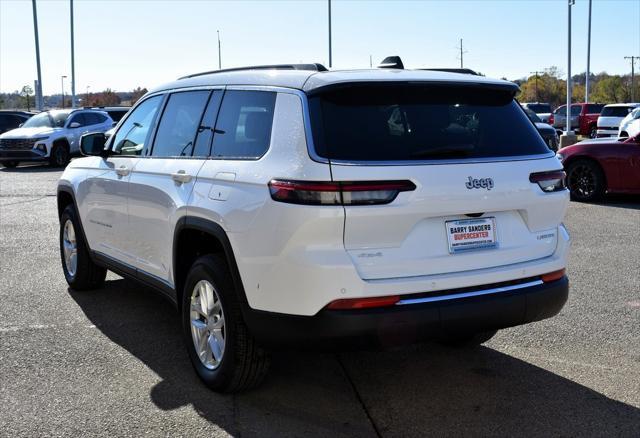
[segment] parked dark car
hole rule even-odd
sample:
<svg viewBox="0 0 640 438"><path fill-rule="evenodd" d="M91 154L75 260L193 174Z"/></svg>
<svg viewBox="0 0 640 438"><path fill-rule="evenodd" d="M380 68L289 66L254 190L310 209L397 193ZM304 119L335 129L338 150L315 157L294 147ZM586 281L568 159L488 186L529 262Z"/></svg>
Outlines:
<svg viewBox="0 0 640 438"><path fill-rule="evenodd" d="M595 200L606 193L627 193L640 194L640 133L634 137L628 138L607 138L583 141L559 150L557 156L562 162L567 175L566 179L572 198L581 201L590 201Z"/></svg>
<svg viewBox="0 0 640 438"><path fill-rule="evenodd" d="M558 147L558 138L556 130L550 125L542 121L535 112L527 108L523 108L525 112L529 118L534 124L547 145L551 150L556 151Z"/></svg>
<svg viewBox="0 0 640 438"><path fill-rule="evenodd" d="M4 110L0 110L0 134L14 129L19 127L23 123L36 113L22 111Z"/></svg>

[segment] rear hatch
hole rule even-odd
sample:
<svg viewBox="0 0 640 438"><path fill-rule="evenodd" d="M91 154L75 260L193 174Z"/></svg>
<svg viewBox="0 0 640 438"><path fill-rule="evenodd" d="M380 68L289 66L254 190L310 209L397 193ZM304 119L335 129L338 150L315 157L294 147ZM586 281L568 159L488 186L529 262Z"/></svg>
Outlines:
<svg viewBox="0 0 640 438"><path fill-rule="evenodd" d="M478 86L406 84L361 84L323 92L309 98L316 155L330 160L333 181L374 183L388 181L409 183L409 189L398 191L390 202L352 205L345 201L344 245L361 277L370 280L420 276L469 271L507 265L547 257L554 252L557 241L557 227L564 216L568 198L560 183L546 193L535 179L539 173L561 170L561 165L549 150L532 124L513 98L513 89L487 88Z"/></svg>
<svg viewBox="0 0 640 438"><path fill-rule="evenodd" d="M597 127L601 129L613 129L617 130L619 126L621 121L633 110L633 107L615 107L605 106L597 120Z"/></svg>

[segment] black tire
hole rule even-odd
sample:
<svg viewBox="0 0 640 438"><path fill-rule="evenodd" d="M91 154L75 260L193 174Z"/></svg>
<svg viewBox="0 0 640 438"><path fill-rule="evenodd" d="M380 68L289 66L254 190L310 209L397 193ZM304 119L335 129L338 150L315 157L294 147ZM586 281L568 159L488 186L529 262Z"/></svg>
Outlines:
<svg viewBox="0 0 640 438"><path fill-rule="evenodd" d="M589 138L593 139L597 137L597 126L592 126L589 131Z"/></svg>
<svg viewBox="0 0 640 438"><path fill-rule="evenodd" d="M578 159L568 165L566 170L567 174L566 182L571 194L571 198L576 201L587 202L593 201L599 199L605 193L606 185L604 175L599 165L591 160Z"/></svg>
<svg viewBox="0 0 640 438"><path fill-rule="evenodd" d="M629 136L628 132L624 131L621 132L619 137L622 138L628 138Z"/></svg>
<svg viewBox="0 0 640 438"><path fill-rule="evenodd" d="M270 362L269 353L259 346L249 332L243 320L238 296L225 260L217 255L206 255L196 259L187 276L182 296L181 313L183 329L183 337L189 356L197 374L208 387L215 391L232 393L258 386L266 376ZM205 365L198 355L191 326L192 294L201 281L206 281L212 286L215 294L215 301L219 300L224 320L224 347L222 356L213 369Z"/></svg>
<svg viewBox="0 0 640 438"><path fill-rule="evenodd" d="M17 161L5 161L1 163L0 164L1 164L6 168L14 168L18 166L19 162Z"/></svg>
<svg viewBox="0 0 640 438"><path fill-rule="evenodd" d="M51 151L49 159L49 164L53 167L66 167L70 159L69 145L62 143L54 144L54 145Z"/></svg>
<svg viewBox="0 0 640 438"><path fill-rule="evenodd" d="M466 334L459 334L442 337L437 342L444 346L456 348L469 348L478 346L490 340L497 332L497 330L490 330L481 332Z"/></svg>
<svg viewBox="0 0 640 438"><path fill-rule="evenodd" d="M105 279L107 270L97 265L91 260L87 246L82 233L77 215L73 206L70 205L65 208L60 218L60 225L59 240L61 261L65 278L71 288L77 290L86 290L95 289L101 286ZM65 227L68 220L73 226L76 250L76 267L74 273L67 265L65 254Z"/></svg>

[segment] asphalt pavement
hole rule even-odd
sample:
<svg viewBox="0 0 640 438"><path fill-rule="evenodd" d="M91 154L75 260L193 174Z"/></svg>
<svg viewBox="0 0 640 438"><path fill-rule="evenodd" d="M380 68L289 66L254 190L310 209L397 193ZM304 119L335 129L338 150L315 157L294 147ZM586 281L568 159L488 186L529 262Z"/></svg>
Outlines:
<svg viewBox="0 0 640 438"><path fill-rule="evenodd" d="M611 197L599 204L571 203L566 222L574 240L568 268L571 284L569 302L556 318L502 331L484 346L468 350L449 349L429 344L385 350L331 354L283 352L274 354L270 375L259 389L236 395L219 395L203 387L192 370L180 338L178 317L171 305L151 291L112 274L101 290L80 293L68 290L60 267L55 187L61 172L41 165L0 171L0 437L60 436L351 436L640 436L640 197Z"/></svg>

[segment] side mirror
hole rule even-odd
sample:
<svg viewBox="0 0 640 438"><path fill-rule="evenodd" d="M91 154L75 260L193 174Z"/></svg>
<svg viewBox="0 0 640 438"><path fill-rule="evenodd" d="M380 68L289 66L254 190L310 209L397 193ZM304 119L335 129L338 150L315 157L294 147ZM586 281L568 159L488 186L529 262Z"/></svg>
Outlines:
<svg viewBox="0 0 640 438"><path fill-rule="evenodd" d="M82 155L89 156L101 156L105 157L109 154L104 148L107 139L104 133L89 133L82 136L80 140L80 150Z"/></svg>
<svg viewBox="0 0 640 438"><path fill-rule="evenodd" d="M69 128L73 128L71 129L77 128L81 126L80 123L76 122L72 122L71 124L70 122Z"/></svg>

